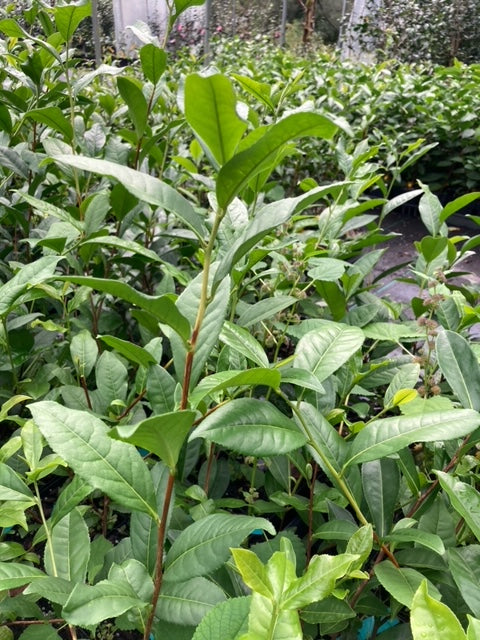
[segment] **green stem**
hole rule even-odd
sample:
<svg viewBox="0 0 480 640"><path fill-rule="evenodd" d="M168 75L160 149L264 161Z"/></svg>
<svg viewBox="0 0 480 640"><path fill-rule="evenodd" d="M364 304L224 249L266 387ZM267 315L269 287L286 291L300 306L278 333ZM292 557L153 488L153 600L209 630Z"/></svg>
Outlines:
<svg viewBox="0 0 480 640"><path fill-rule="evenodd" d="M3 317L2 320L4 335L4 341L11 369L12 375L12 384L14 392L17 388L18 382L18 377L16 372L10 343L8 335L7 324L6 317Z"/></svg>
<svg viewBox="0 0 480 640"><path fill-rule="evenodd" d="M35 493L37 500L37 507L38 507L42 523L44 527L46 539L46 545L51 562L52 568L53 573L56 578L58 575L55 558L53 547L53 543L50 529L46 520L43 508L42 501L37 482L34 482Z"/></svg>

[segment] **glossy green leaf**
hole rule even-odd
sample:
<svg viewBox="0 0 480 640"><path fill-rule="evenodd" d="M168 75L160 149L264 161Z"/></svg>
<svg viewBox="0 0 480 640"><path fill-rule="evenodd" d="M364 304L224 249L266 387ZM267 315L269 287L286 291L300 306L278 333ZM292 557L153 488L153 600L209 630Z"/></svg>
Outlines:
<svg viewBox="0 0 480 640"><path fill-rule="evenodd" d="M447 203L440 214L439 219L441 223L445 222L449 217L458 211L467 206L471 203L480 198L480 192L473 192L461 196Z"/></svg>
<svg viewBox="0 0 480 640"><path fill-rule="evenodd" d="M0 562L0 590L4 591L21 587L34 581L46 578L46 574L41 571L40 570L30 566L11 562Z"/></svg>
<svg viewBox="0 0 480 640"><path fill-rule="evenodd" d="M245 308L238 319L237 322L240 327L247 327L261 322L274 316L289 307L297 303L298 299L293 296L282 295L272 297L263 299Z"/></svg>
<svg viewBox="0 0 480 640"><path fill-rule="evenodd" d="M264 350L260 343L253 337L249 331L229 321L225 321L219 337L222 342L240 353L260 367L269 368L269 362Z"/></svg>
<svg viewBox="0 0 480 640"><path fill-rule="evenodd" d="M247 123L239 117L236 108L237 99L230 79L220 74L209 75L189 74L185 81L185 115L187 122L210 152L219 166L224 165L234 154L240 140L247 127Z"/></svg>
<svg viewBox="0 0 480 640"><path fill-rule="evenodd" d="M97 385L97 394L106 410L111 403L116 400L126 401L128 386L128 370L121 360L112 352L104 351L96 363L95 374Z"/></svg>
<svg viewBox="0 0 480 640"><path fill-rule="evenodd" d="M340 540L349 541L354 534L360 529L355 523L350 520L333 520L324 523L317 528L313 536L316 539L321 539L338 541Z"/></svg>
<svg viewBox="0 0 480 640"><path fill-rule="evenodd" d="M406 339L417 340L424 338L424 333L422 333L418 324L405 322L401 324L397 324L384 322L376 322L363 327L363 330L365 337L373 340L385 341L389 341L397 343Z"/></svg>
<svg viewBox="0 0 480 640"><path fill-rule="evenodd" d="M0 501L18 501L16 500L27 502L29 501L34 502L34 496L29 488L15 471L11 467L4 463L0 463Z"/></svg>
<svg viewBox="0 0 480 640"><path fill-rule="evenodd" d="M440 536L436 534L414 528L397 528L388 535L384 537L384 541L396 543L414 542L416 546L420 545L430 549L442 557L445 552L445 546Z"/></svg>
<svg viewBox="0 0 480 640"><path fill-rule="evenodd" d="M53 527L51 535L51 546L47 545L45 549L45 570L51 576L58 577L68 581L81 583L85 581L90 554L90 539L87 526L81 514L78 509L73 509Z"/></svg>
<svg viewBox="0 0 480 640"><path fill-rule="evenodd" d="M176 467L181 449L192 426L196 415L194 411L175 411L177 412L153 416L133 425L116 426L111 435L123 441L128 442L155 454L173 471Z"/></svg>
<svg viewBox="0 0 480 640"><path fill-rule="evenodd" d="M25 265L10 279L0 287L0 317L5 317L15 306L16 300L29 289L34 286L42 283L52 278L57 264L62 258L57 256L46 256L35 261Z"/></svg>
<svg viewBox="0 0 480 640"><path fill-rule="evenodd" d="M175 380L164 368L159 365L154 365L149 368L146 384L147 391L146 397L152 409L155 414L161 414L168 413L174 409L175 405L175 399L174 395L176 386Z"/></svg>
<svg viewBox="0 0 480 640"><path fill-rule="evenodd" d="M179 17L181 13L188 9L188 8L196 6L203 5L205 0L174 0L175 14L175 18Z"/></svg>
<svg viewBox="0 0 480 640"><path fill-rule="evenodd" d="M286 117L270 127L260 140L247 149L232 157L220 170L217 180L217 198L220 208L225 209L248 183L263 170L268 169L285 143L300 137L313 136L329 139L333 136L337 129L336 125L324 116L314 113L296 113Z"/></svg>
<svg viewBox="0 0 480 640"><path fill-rule="evenodd" d="M419 210L422 221L428 230L432 237L439 235L446 236L447 232L447 228L445 224L441 222L441 216L443 208L438 197L432 193L428 186L420 183L420 185L424 193L420 199L419 206Z"/></svg>
<svg viewBox="0 0 480 640"><path fill-rule="evenodd" d="M480 582L480 545L469 545L462 547L448 549L448 562L451 574L463 598L476 618L480 618L480 591L478 586Z"/></svg>
<svg viewBox="0 0 480 640"><path fill-rule="evenodd" d="M144 257L149 261L159 263L163 262L154 251L146 248L144 246L137 242L127 240L113 236L99 236L90 238L81 243L81 246L93 245L110 246L116 249L123 250Z"/></svg>
<svg viewBox="0 0 480 640"><path fill-rule="evenodd" d="M464 337L451 331L444 331L438 334L436 345L436 351L439 366L448 383L464 408L480 410L480 366L477 359L468 342Z"/></svg>
<svg viewBox="0 0 480 640"><path fill-rule="evenodd" d="M69 624L87 627L94 626L107 619L118 616L132 608L145 607L147 603L141 601L130 586L122 582L116 582L108 580L104 580L92 586L83 584L77 583L62 610L62 615Z"/></svg>
<svg viewBox="0 0 480 640"><path fill-rule="evenodd" d="M65 5L55 7L54 16L56 27L66 42L69 42L82 20L90 16L91 16L91 3L87 0L78 0L75 2L71 2Z"/></svg>
<svg viewBox="0 0 480 640"><path fill-rule="evenodd" d="M98 354L98 347L96 342L88 330L85 329L72 337L70 344L70 352L72 360L78 375L87 378L95 366Z"/></svg>
<svg viewBox="0 0 480 640"><path fill-rule="evenodd" d="M403 365L392 379L384 395L384 406L393 406L393 400L397 392L407 389L413 389L419 380L420 372L420 365L416 363Z"/></svg>
<svg viewBox="0 0 480 640"><path fill-rule="evenodd" d="M467 617L469 622L467 630L467 640L480 640L480 620L473 617L467 614Z"/></svg>
<svg viewBox="0 0 480 640"><path fill-rule="evenodd" d="M78 476L74 476L72 479L62 490L56 501L51 514L50 522L50 526L53 527L64 517L69 513L87 497L93 490L90 485Z"/></svg>
<svg viewBox="0 0 480 640"><path fill-rule="evenodd" d="M432 591L429 585L427 590L427 582L425 579L417 589L411 605L411 624L413 640L424 640L428 638L446 640L467 640L467 637L460 623L457 618L448 606L440 602L429 595Z"/></svg>
<svg viewBox="0 0 480 640"><path fill-rule="evenodd" d="M188 200L167 184L155 177L130 168L126 166L105 160L97 159L76 155L55 155L54 160L59 163L74 167L81 170L99 174L119 181L131 193L142 201L163 208L171 212L177 217L201 239L207 234L202 219L196 212Z"/></svg>
<svg viewBox="0 0 480 640"><path fill-rule="evenodd" d="M190 625L195 626L219 603L225 601L225 593L219 586L203 577L196 577L180 582L164 581L156 609L156 615L161 618L170 622L179 622L183 625Z"/></svg>
<svg viewBox="0 0 480 640"><path fill-rule="evenodd" d="M190 440L201 437L244 454L258 456L279 455L297 449L305 444L306 438L291 420L279 411L275 406L268 402L251 398L238 398L220 407L205 418L191 434Z"/></svg>
<svg viewBox="0 0 480 640"><path fill-rule="evenodd" d="M108 579L113 582L122 582L130 586L133 592L137 595L139 599L145 602L151 601L154 590L154 586L153 581L144 565L136 559L129 558L120 564L113 564L108 575Z"/></svg>
<svg viewBox="0 0 480 640"><path fill-rule="evenodd" d="M332 596L320 601L309 605L302 610L301 617L305 622L312 624L328 624L333 625L355 617L355 613L348 603Z"/></svg>
<svg viewBox="0 0 480 640"><path fill-rule="evenodd" d="M407 607L411 608L414 597L417 590L425 578L420 572L410 568L397 568L388 560L375 565L375 575L383 587L399 602ZM429 582L429 589L439 600L441 596L437 589Z"/></svg>
<svg viewBox="0 0 480 640"><path fill-rule="evenodd" d="M62 110L56 106L50 106L30 110L24 115L37 122L41 123L62 134L67 142L71 142L73 139L73 129L71 123L63 114Z"/></svg>
<svg viewBox="0 0 480 640"><path fill-rule="evenodd" d="M151 576L153 576L155 567L158 538L158 522L153 521L147 514L137 511L132 513L130 521L130 533L132 556L144 565ZM157 501L157 513L163 514L164 501L167 485L169 480L170 472L167 466L158 461L152 468L150 472L151 474ZM175 503L175 491L173 491L171 507L167 516L167 530L171 515L172 509Z"/></svg>
<svg viewBox="0 0 480 640"><path fill-rule="evenodd" d="M235 597L228 600L217 605L204 617L194 633L192 640L218 640L220 637L223 640L237 640L242 633L246 632L251 599L248 597Z"/></svg>
<svg viewBox="0 0 480 640"><path fill-rule="evenodd" d="M166 68L167 62L167 55L165 51L152 43L148 43L140 48L139 55L144 76L155 85L158 83Z"/></svg>
<svg viewBox="0 0 480 640"><path fill-rule="evenodd" d="M197 406L199 402L209 395L226 389L244 386L252 387L259 385L270 387L274 389L278 389L280 385L281 379L280 371L268 368L256 368L242 371L236 370L222 371L203 378L190 395L189 400L192 406Z"/></svg>
<svg viewBox="0 0 480 640"><path fill-rule="evenodd" d="M480 541L480 493L472 486L459 480L444 472L440 471L435 471L441 486L447 494L454 509L465 521L478 541Z"/></svg>
<svg viewBox="0 0 480 640"><path fill-rule="evenodd" d="M460 409L419 415L408 415L375 420L367 425L356 437L352 445L350 456L345 465L355 464L383 458L394 453L415 442L429 442L443 440L449 440L465 436L472 432L480 423L480 415L475 411L467 409Z"/></svg>
<svg viewBox="0 0 480 640"><path fill-rule="evenodd" d="M281 382L301 387L303 389L310 389L324 395L325 389L316 376L309 371L295 367L296 368L291 367L285 368L283 367L279 369L281 373Z"/></svg>
<svg viewBox="0 0 480 640"><path fill-rule="evenodd" d="M83 286L87 286L91 288L117 297L129 303L137 306L153 315L160 323L170 326L186 341L190 336L190 325L188 321L177 308L175 304L175 296L170 294L166 294L159 296L149 296L139 292L125 283L120 281L98 278L79 276L66 276L57 278L66 281Z"/></svg>
<svg viewBox="0 0 480 640"><path fill-rule="evenodd" d="M220 567L228 558L230 554L230 548L239 546L248 535L255 529L262 529L275 536L275 530L269 521L264 519L240 515L222 514L214 514L205 517L195 522L182 531L173 544L167 555L165 563L165 580L173 582L180 582L193 577L205 575Z"/></svg>
<svg viewBox="0 0 480 640"><path fill-rule="evenodd" d="M309 332L299 340L295 353L296 357L293 366L305 369L314 373L320 382L324 380L337 370L362 346L364 339L363 331L356 327L325 321L322 327L317 330Z"/></svg>
<svg viewBox="0 0 480 640"><path fill-rule="evenodd" d="M352 535L348 542L346 549L346 553L358 556L358 559L352 564L353 568L361 568L369 557L371 553L373 545L373 529L371 524L368 524L361 527L356 531Z"/></svg>
<svg viewBox="0 0 480 640"><path fill-rule="evenodd" d="M129 118L134 126L136 134L139 139L144 135L147 124L148 114L148 105L145 97L137 82L132 79L123 76L117 77L117 86L121 96L127 105L128 109Z"/></svg>
<svg viewBox="0 0 480 640"><path fill-rule="evenodd" d="M368 506L377 535L382 538L389 533L392 527L400 488L400 474L396 462L388 458L381 458L383 459L367 462L362 465L362 483L364 496Z"/></svg>
<svg viewBox="0 0 480 640"><path fill-rule="evenodd" d="M147 368L151 364L155 364L156 360L153 355L143 348L131 342L109 335L98 335L96 339L99 339L110 347L116 352L123 356L132 362Z"/></svg>
<svg viewBox="0 0 480 640"><path fill-rule="evenodd" d="M52 449L64 458L71 468L91 486L101 490L111 498L127 508L144 512L154 519L158 519L156 504L152 482L147 469L140 455L133 446L113 440L108 436L107 429L102 421L86 412L66 408L51 401L33 403L29 408L37 425Z"/></svg>

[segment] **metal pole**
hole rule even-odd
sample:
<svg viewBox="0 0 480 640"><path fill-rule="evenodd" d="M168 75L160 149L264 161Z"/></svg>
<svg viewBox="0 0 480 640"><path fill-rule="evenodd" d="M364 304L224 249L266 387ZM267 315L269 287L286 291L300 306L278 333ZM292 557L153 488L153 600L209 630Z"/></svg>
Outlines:
<svg viewBox="0 0 480 640"><path fill-rule="evenodd" d="M98 0L92 0L91 4L92 14L92 29L94 46L95 56L95 61L96 67L99 67L102 61L102 55L100 35L100 28L98 12Z"/></svg>
<svg viewBox="0 0 480 640"><path fill-rule="evenodd" d="M287 0L282 0L282 9L281 26L280 41L280 45L281 47L285 47L286 41L286 34L287 12Z"/></svg>

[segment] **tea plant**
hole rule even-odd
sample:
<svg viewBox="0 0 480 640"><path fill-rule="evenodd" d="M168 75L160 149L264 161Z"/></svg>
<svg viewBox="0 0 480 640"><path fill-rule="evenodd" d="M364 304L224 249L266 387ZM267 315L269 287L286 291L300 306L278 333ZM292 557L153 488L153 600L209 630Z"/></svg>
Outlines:
<svg viewBox="0 0 480 640"><path fill-rule="evenodd" d="M478 319L477 292L454 282L458 266L478 240L448 236L448 218L480 195L468 194L443 207L427 186L392 198L374 147L354 141L350 126L338 116L303 101L298 78L262 85L239 73L231 77L214 70L185 74L179 94L167 73L168 59L154 36L144 29L136 70L105 66L93 71L77 68L70 42L89 5L73 3L45 10L44 36L32 39L12 18L0 23L3 40L4 145L1 150L3 239L0 314L2 320L1 417L6 431L0 450L0 525L4 528L0 551L0 613L4 637L25 626L20 638L96 637L113 627L126 637L205 639L349 638L373 619L374 633L392 619L397 625L389 637L410 637L409 610L414 638L437 610L453 610L463 625L467 613L480 618L476 572L479 535L476 444L480 441L480 369L469 329ZM417 243L418 257L411 273L420 290L409 309L376 294L373 274L390 236L381 230L385 217L414 196L421 196L420 211L429 235ZM287 166L311 138L322 140L338 163L338 175L331 183L308 176L294 194ZM416 141L389 158L396 178L428 149ZM174 1L171 22L194 2Z"/></svg>

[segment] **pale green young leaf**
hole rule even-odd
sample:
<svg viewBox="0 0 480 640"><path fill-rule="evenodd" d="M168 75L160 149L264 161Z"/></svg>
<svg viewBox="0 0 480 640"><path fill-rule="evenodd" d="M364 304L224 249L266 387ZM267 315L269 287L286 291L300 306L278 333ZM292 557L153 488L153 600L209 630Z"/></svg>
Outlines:
<svg viewBox="0 0 480 640"><path fill-rule="evenodd" d="M248 621L251 599L250 597L236 597L230 599L215 606L202 620L196 629L194 634L192 640L218 640L220 637L223 640L238 640L239 635L247 631Z"/></svg>
<svg viewBox="0 0 480 640"><path fill-rule="evenodd" d="M244 454L260 456L278 455L292 451L301 447L307 440L303 433L298 429L294 422L282 413L271 403L253 398L238 398L220 407L204 419L192 433L189 440L201 437Z"/></svg>
<svg viewBox="0 0 480 640"><path fill-rule="evenodd" d="M26 502L31 501L33 504L34 497L31 491L12 467L4 463L0 463L0 501L22 501Z"/></svg>
<svg viewBox="0 0 480 640"><path fill-rule="evenodd" d="M356 464L382 458L397 452L415 442L428 442L452 439L465 436L472 432L480 423L480 414L476 411L465 409L454 410L417 415L408 415L375 420L367 425L356 437L352 445L350 456L345 465Z"/></svg>
<svg viewBox="0 0 480 640"><path fill-rule="evenodd" d="M182 624L195 626L219 603L225 601L225 593L220 587L203 577L196 577L179 582L164 581L156 609L156 616L170 622L181 622Z"/></svg>
<svg viewBox="0 0 480 640"><path fill-rule="evenodd" d="M244 582L252 591L257 592L268 598L273 598L272 586L268 577L266 568L262 563L256 554L248 549L236 548L238 549L230 549L236 566Z"/></svg>
<svg viewBox="0 0 480 640"><path fill-rule="evenodd" d="M303 634L298 613L296 610L286 610L277 606L277 604L255 592L252 597L249 619L248 629L248 633L240 637L239 640L264 640L268 638L272 640L303 640Z"/></svg>
<svg viewBox="0 0 480 640"><path fill-rule="evenodd" d="M324 555L315 555L312 559L304 576L297 578L293 584L289 587L283 595L281 603L283 608L288 609L300 609L314 602L322 600L331 594L335 587L336 581L344 577L353 563L358 559L358 555L348 554L341 554L336 556Z"/></svg>
<svg viewBox="0 0 480 640"><path fill-rule="evenodd" d="M358 560L353 563L354 567L359 568L363 565L370 555L373 547L373 531L371 523L363 526L353 533L348 542L346 549L346 553L358 556Z"/></svg>
<svg viewBox="0 0 480 640"><path fill-rule="evenodd" d="M35 470L41 458L44 446L41 434L37 427L32 420L28 420L22 428L21 432L22 446L24 455L30 470Z"/></svg>
<svg viewBox="0 0 480 640"><path fill-rule="evenodd" d="M154 519L158 519L155 497L151 478L141 456L133 446L113 440L108 436L107 428L102 421L86 412L66 408L54 402L44 401L30 405L30 409L37 425L52 449L64 458L71 468L91 486L101 490L111 498L127 508L144 512Z"/></svg>
<svg viewBox="0 0 480 640"><path fill-rule="evenodd" d="M212 155L218 166L222 166L233 156L240 140L247 127L247 123L239 117L236 108L237 100L232 83L226 76L219 74L203 76L199 74L189 74L185 81L185 115L187 122Z"/></svg>
<svg viewBox="0 0 480 640"><path fill-rule="evenodd" d="M381 585L399 602L407 607L411 608L414 597L417 590L425 578L421 573L411 568L397 568L388 560L375 565L375 574ZM429 590L440 600L441 595L434 585L429 582Z"/></svg>
<svg viewBox="0 0 480 640"><path fill-rule="evenodd" d="M480 494L474 487L451 476L450 474L437 470L435 472L443 489L447 494L454 509L465 521L478 541L480 541Z"/></svg>
<svg viewBox="0 0 480 640"><path fill-rule="evenodd" d="M430 584L427 590L427 581L423 580L417 589L411 604L411 624L413 640L425 640L426 638L446 640L467 640L467 637L460 623L455 615L448 606L431 597L428 592L431 591Z"/></svg>
<svg viewBox="0 0 480 640"><path fill-rule="evenodd" d="M467 640L480 640L480 620L471 616L467 614L468 622L469 622L467 630Z"/></svg>
<svg viewBox="0 0 480 640"><path fill-rule="evenodd" d="M195 522L182 531L175 540L167 555L165 563L165 580L173 582L179 582L193 577L205 575L220 567L229 557L231 548L238 547L249 534L255 529L262 529L274 535L276 531L268 520L248 516L219 513L207 516Z"/></svg>
<svg viewBox="0 0 480 640"><path fill-rule="evenodd" d="M111 437L133 444L158 456L173 472L176 467L181 449L192 426L196 415L194 411L177 411L175 412L152 416L134 425L121 425L114 428L110 433Z"/></svg>

